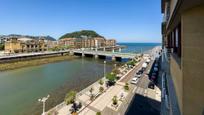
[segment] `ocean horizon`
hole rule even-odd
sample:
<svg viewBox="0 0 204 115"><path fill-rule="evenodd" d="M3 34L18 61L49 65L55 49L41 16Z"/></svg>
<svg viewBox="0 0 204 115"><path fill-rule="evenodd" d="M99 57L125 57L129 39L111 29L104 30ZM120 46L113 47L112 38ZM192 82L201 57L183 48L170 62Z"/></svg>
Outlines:
<svg viewBox="0 0 204 115"><path fill-rule="evenodd" d="M128 43L122 42L124 43L117 43L117 45L122 45L128 47L121 50L123 51L120 52L127 53L144 53L152 49L157 46L161 46L161 43L130 43L126 42Z"/></svg>

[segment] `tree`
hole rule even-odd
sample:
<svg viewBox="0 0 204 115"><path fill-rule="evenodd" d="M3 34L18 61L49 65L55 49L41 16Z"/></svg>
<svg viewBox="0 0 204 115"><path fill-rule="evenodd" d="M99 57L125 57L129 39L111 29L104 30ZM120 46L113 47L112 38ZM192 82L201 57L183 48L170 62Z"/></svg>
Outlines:
<svg viewBox="0 0 204 115"><path fill-rule="evenodd" d="M113 104L113 105L117 105L118 103L117 96L115 96L112 98Z"/></svg>
<svg viewBox="0 0 204 115"><path fill-rule="evenodd" d="M89 91L91 95L89 96L91 96L90 99L91 100L95 99L94 98L93 91L95 90L91 87Z"/></svg>
<svg viewBox="0 0 204 115"><path fill-rule="evenodd" d="M97 112L96 115L101 115L101 112Z"/></svg>
<svg viewBox="0 0 204 115"><path fill-rule="evenodd" d="M0 44L0 50L4 50L4 44Z"/></svg>
<svg viewBox="0 0 204 115"><path fill-rule="evenodd" d="M134 66L135 64L135 62L134 61L131 61L127 62L127 66L128 65Z"/></svg>
<svg viewBox="0 0 204 115"><path fill-rule="evenodd" d="M111 86L115 84L116 76L117 75L113 73L110 73L106 74L106 79L108 79L107 86Z"/></svg>
<svg viewBox="0 0 204 115"><path fill-rule="evenodd" d="M99 37L103 38L104 37L100 35L94 31L90 30L80 30L82 31L71 32L73 33L68 33L60 37L59 39L68 38L83 38L83 36L89 38Z"/></svg>
<svg viewBox="0 0 204 115"><path fill-rule="evenodd" d="M76 92L75 91L71 91L67 93L64 100L67 105L70 104L76 103L75 102L76 96Z"/></svg>
<svg viewBox="0 0 204 115"><path fill-rule="evenodd" d="M104 83L104 82L101 78L99 81L100 86L101 85L105 84Z"/></svg>
<svg viewBox="0 0 204 115"><path fill-rule="evenodd" d="M124 87L124 88L127 92L129 89L129 84L127 82Z"/></svg>
<svg viewBox="0 0 204 115"><path fill-rule="evenodd" d="M115 68L111 71L115 74L119 74L121 72L116 68Z"/></svg>
<svg viewBox="0 0 204 115"><path fill-rule="evenodd" d="M99 92L102 93L103 93L104 89L101 85L99 88Z"/></svg>
<svg viewBox="0 0 204 115"><path fill-rule="evenodd" d="M112 82L114 82L116 79L116 74L114 73L109 73L107 74L106 75L106 79L107 79Z"/></svg>

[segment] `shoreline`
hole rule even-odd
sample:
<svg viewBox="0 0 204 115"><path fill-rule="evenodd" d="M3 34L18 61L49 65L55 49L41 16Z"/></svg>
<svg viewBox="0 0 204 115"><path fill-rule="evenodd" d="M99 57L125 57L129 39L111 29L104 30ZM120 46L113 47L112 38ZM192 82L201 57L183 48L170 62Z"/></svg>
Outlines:
<svg viewBox="0 0 204 115"><path fill-rule="evenodd" d="M18 69L28 67L37 66L45 64L58 62L68 60L70 60L78 57L74 56L66 55L64 56L57 56L45 57L33 59L27 60L21 60L13 62L9 62L0 64L0 72L2 72Z"/></svg>

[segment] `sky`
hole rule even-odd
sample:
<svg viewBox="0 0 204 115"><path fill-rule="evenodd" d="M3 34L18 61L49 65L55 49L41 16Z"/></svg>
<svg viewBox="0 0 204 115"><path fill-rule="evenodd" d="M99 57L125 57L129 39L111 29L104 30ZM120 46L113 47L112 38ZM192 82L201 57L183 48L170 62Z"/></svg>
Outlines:
<svg viewBox="0 0 204 115"><path fill-rule="evenodd" d="M0 35L14 34L33 35L49 35L57 39L66 33L82 30L93 30L108 39L113 38L120 42L161 42L161 23L162 17L160 8L160 0L0 0Z"/></svg>

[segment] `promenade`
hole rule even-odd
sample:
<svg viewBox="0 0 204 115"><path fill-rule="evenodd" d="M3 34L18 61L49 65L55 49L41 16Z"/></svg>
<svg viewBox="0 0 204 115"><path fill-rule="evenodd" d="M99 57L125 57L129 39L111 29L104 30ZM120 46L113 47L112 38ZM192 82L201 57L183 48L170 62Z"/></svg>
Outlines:
<svg viewBox="0 0 204 115"><path fill-rule="evenodd" d="M115 85L107 88L105 84L101 85L98 82L98 81L83 90L78 93L77 94L76 102L80 102L82 103L82 107L77 113L80 115L96 115L97 112L99 112L103 115L121 115L126 114L127 111L132 102L133 98L134 100L135 95L142 95L146 97L150 98L159 102L161 101L161 92L157 86L154 90L152 90L147 87L149 80L146 74L143 74L136 85L130 83L132 78L134 77L136 72L140 69L142 68L142 64L146 61L145 59L147 58L143 57L142 57L139 62L135 64L136 65L132 68L127 70L123 75L116 83ZM71 106L70 105L66 105L63 103L55 107L55 108L57 115L69 115L71 114L69 110L70 110ZM112 98L117 95L118 100L118 104L116 107L112 105ZM89 91L90 87L94 89L92 93L96 97L95 99L91 101L90 98L91 93ZM145 73L146 73L149 72L152 66L153 62L153 59L148 66ZM125 83L129 83L129 89L128 91L124 89ZM100 86L104 87L104 92L100 94L99 88ZM157 48L153 48L152 56L157 50ZM105 82L107 81L105 78L101 79ZM48 111L49 112L53 110Z"/></svg>

